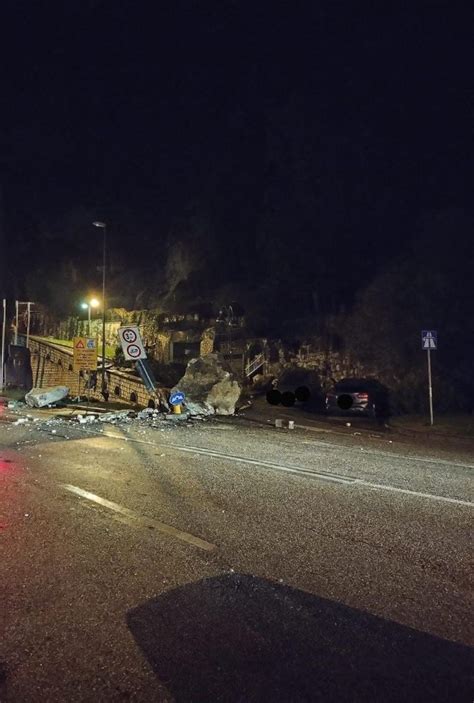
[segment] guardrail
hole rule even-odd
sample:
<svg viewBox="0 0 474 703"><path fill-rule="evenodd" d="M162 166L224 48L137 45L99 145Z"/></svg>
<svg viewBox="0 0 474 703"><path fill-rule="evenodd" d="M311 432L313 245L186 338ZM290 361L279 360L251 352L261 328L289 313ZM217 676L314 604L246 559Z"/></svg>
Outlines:
<svg viewBox="0 0 474 703"><path fill-rule="evenodd" d="M260 353L250 362L246 365L245 369L245 373L246 377L251 376L256 371L263 366L265 362L265 358L263 353Z"/></svg>

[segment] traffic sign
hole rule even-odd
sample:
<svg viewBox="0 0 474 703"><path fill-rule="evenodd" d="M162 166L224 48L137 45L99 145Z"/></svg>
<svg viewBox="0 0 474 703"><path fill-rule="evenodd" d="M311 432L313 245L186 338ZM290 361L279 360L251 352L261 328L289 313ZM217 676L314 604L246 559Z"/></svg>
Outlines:
<svg viewBox="0 0 474 703"><path fill-rule="evenodd" d="M421 332L422 340L422 350L437 350L437 331L433 330L424 330Z"/></svg>
<svg viewBox="0 0 474 703"><path fill-rule="evenodd" d="M142 359L146 359L147 355L139 332L138 326L134 325L128 325L119 328L118 333L124 355L127 360L136 361Z"/></svg>
<svg viewBox="0 0 474 703"><path fill-rule="evenodd" d="M135 329L131 328L127 328L125 329L124 329L122 334L123 338L127 343L131 343L136 341L137 337L137 332Z"/></svg>
<svg viewBox="0 0 474 703"><path fill-rule="evenodd" d="M430 412L430 424L434 425L433 404L432 374L431 371L431 359L430 352L437 349L437 330L422 330L421 334L422 340L422 349L427 351L428 381L429 406Z"/></svg>
<svg viewBox="0 0 474 703"><path fill-rule="evenodd" d="M78 373L82 370L87 370L89 371L97 369L97 341L95 338L87 337L74 337L73 342L73 370Z"/></svg>
<svg viewBox="0 0 474 703"><path fill-rule="evenodd" d="M181 391L174 391L170 396L169 400L170 404L174 406L179 405L185 400L185 393Z"/></svg>
<svg viewBox="0 0 474 703"><path fill-rule="evenodd" d="M126 352L131 359L137 359L141 358L141 351L140 347L136 344L128 344L126 348Z"/></svg>

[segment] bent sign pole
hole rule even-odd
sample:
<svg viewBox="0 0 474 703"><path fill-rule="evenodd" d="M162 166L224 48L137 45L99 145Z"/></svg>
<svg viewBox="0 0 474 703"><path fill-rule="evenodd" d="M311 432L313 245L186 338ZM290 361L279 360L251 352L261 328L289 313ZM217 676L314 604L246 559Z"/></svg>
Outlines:
<svg viewBox="0 0 474 703"><path fill-rule="evenodd" d="M432 427L434 423L433 410L432 376L431 367L431 355L430 357L431 350L437 350L437 331L433 330L422 330L422 349L427 350L428 379L429 393L430 424Z"/></svg>
<svg viewBox="0 0 474 703"><path fill-rule="evenodd" d="M161 390L157 388L157 384L152 371L147 360L147 354L139 330L138 325L128 325L118 328L118 334L125 359L136 362L136 367L147 389L156 399L159 405L168 410L168 404Z"/></svg>

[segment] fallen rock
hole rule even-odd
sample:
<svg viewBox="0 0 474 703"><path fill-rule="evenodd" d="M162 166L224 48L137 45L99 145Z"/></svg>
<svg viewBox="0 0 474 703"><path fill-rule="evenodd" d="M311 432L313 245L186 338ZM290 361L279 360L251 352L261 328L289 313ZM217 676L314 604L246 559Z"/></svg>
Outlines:
<svg viewBox="0 0 474 703"><path fill-rule="evenodd" d="M113 423L117 422L129 422L138 415L132 410L125 409L127 410L114 411L105 413L98 416L98 421L107 423L109 422Z"/></svg>
<svg viewBox="0 0 474 703"><path fill-rule="evenodd" d="M77 421L81 424L88 424L95 423L97 419L95 415L86 415L84 416L80 414L79 413L76 417Z"/></svg>
<svg viewBox="0 0 474 703"><path fill-rule="evenodd" d="M234 415L236 405L239 399L242 388L236 376L220 354L214 353L190 361L187 366L185 374L172 391L181 391L185 393L184 407L192 415Z"/></svg>
<svg viewBox="0 0 474 703"><path fill-rule="evenodd" d="M25 401L29 407L34 407L41 408L52 404L66 397L69 393L69 388L64 386L55 386L57 387L41 388L32 388L25 396Z"/></svg>

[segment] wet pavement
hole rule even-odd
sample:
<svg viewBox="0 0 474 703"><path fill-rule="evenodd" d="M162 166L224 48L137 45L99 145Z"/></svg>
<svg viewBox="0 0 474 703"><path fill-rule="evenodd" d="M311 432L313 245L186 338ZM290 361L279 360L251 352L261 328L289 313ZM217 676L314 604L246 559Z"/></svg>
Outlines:
<svg viewBox="0 0 474 703"><path fill-rule="evenodd" d="M275 429L273 416L174 421L155 416L105 422L60 417L62 410L45 413L4 411L0 418L0 567L3 618L0 642L0 701L365 701L369 700L470 701L473 635L471 621L472 454L461 446L428 447L372 429L313 424L313 429Z"/></svg>

